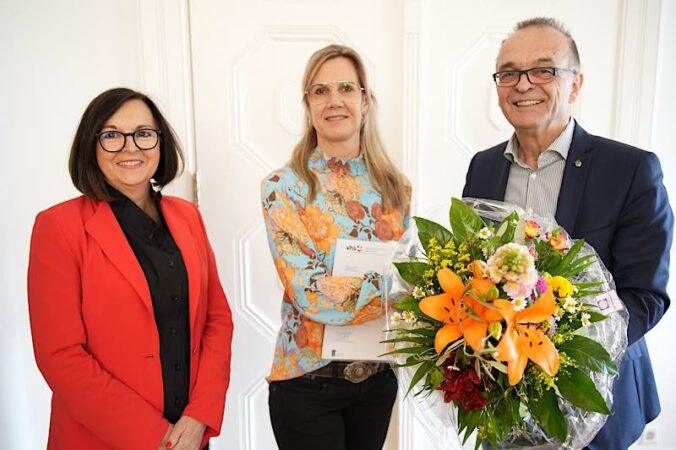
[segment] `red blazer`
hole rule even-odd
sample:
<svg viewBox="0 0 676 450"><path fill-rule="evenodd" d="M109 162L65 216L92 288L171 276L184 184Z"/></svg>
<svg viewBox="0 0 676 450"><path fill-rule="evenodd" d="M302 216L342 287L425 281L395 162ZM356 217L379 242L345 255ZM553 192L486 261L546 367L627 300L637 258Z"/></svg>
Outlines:
<svg viewBox="0 0 676 450"><path fill-rule="evenodd" d="M37 216L32 235L28 273L28 298L34 349L38 366L53 392L48 449L61 450L137 449L142 450L157 449L170 424L163 417L163 387L158 336L150 293L144 274L108 203L79 197L48 209ZM230 310L219 280L214 257L200 214L194 205L178 198L163 197L160 203L161 212L185 262L189 284L190 345L191 352L189 402L183 413L207 425L203 445L220 431L229 379L232 335L233 329Z"/></svg>

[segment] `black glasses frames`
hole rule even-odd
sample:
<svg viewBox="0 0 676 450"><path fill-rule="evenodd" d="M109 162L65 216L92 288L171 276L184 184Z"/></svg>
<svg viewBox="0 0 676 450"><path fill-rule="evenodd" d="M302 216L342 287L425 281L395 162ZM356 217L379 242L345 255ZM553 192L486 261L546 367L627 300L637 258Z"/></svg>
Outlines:
<svg viewBox="0 0 676 450"><path fill-rule="evenodd" d="M574 69L555 67L536 67L534 68L519 70L516 69L497 72L491 75L498 87L509 87L517 85L521 81L521 76L525 74L530 84L544 84L550 82L561 72L578 73L578 71Z"/></svg>
<svg viewBox="0 0 676 450"><path fill-rule="evenodd" d="M103 150L112 153L120 152L126 145L127 137L131 137L137 148L141 150L151 150L157 146L162 131L148 128L143 128L128 133L112 130L108 130L95 134Z"/></svg>

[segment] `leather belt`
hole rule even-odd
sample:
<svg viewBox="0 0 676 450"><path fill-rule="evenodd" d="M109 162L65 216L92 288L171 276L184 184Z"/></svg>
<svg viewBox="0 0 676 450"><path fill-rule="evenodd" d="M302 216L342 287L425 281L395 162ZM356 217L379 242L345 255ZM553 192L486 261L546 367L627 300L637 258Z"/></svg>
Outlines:
<svg viewBox="0 0 676 450"><path fill-rule="evenodd" d="M332 361L331 363L314 371L308 373L302 376L310 379L317 378L340 378L345 379L353 383L361 383L373 375L382 371L390 368L389 364L384 363L361 361Z"/></svg>

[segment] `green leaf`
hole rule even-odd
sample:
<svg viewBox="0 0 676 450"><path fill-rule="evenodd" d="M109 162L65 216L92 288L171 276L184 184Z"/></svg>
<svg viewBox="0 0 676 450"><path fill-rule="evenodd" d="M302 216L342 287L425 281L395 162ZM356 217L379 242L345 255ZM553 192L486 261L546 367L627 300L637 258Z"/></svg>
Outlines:
<svg viewBox="0 0 676 450"><path fill-rule="evenodd" d="M417 347L408 347L394 350L383 354L378 356L385 356L397 354L420 354L430 350L435 350L428 346L419 346Z"/></svg>
<svg viewBox="0 0 676 450"><path fill-rule="evenodd" d="M571 264L584 245L584 241L585 240L581 239L576 241L563 257L560 262L557 266L551 269L550 275L555 276L559 275L570 268Z"/></svg>
<svg viewBox="0 0 676 450"><path fill-rule="evenodd" d="M396 338L380 341L382 343L390 343L407 342L425 345L433 346L434 342L434 339L423 337L412 337L404 337Z"/></svg>
<svg viewBox="0 0 676 450"><path fill-rule="evenodd" d="M543 255L543 254L548 255L540 258L536 264L538 270L542 272L547 272L551 274L549 275L555 276L554 273L555 269L560 263L562 259L561 255L556 253L547 254L538 249L538 254ZM550 248L547 250L551 250L551 246ZM547 246L550 244L546 244Z"/></svg>
<svg viewBox="0 0 676 450"><path fill-rule="evenodd" d="M396 331L398 332L410 334L430 337L435 337L437 332L437 329L433 328L414 328L410 329L401 329Z"/></svg>
<svg viewBox="0 0 676 450"><path fill-rule="evenodd" d="M468 439L475 429L481 425L482 420L481 411L477 410L471 411L465 410L462 408L457 408L458 412L458 421L459 427L458 431L461 432L465 430L462 443L465 444Z"/></svg>
<svg viewBox="0 0 676 450"><path fill-rule="evenodd" d="M569 278L574 276L582 272L589 267L597 263L597 261L594 255L587 255L592 258L581 258L573 263L567 270L562 271L560 275L564 277ZM582 260L587 261L583 263L578 263Z"/></svg>
<svg viewBox="0 0 676 450"><path fill-rule="evenodd" d="M559 372L556 384L562 396L574 405L585 410L610 415L611 413L603 398L588 375L576 368L572 367L568 367L564 370Z"/></svg>
<svg viewBox="0 0 676 450"><path fill-rule="evenodd" d="M463 201L457 198L452 198L451 206L449 214L452 231L455 240L463 242L467 241L471 237L472 233L477 232L485 226L484 223L475 211Z"/></svg>
<svg viewBox="0 0 676 450"><path fill-rule="evenodd" d="M435 222L419 217L414 217L415 222L418 230L418 235L421 243L426 253L429 254L429 242L430 238L434 238L442 247L453 238L451 232L441 225Z"/></svg>
<svg viewBox="0 0 676 450"><path fill-rule="evenodd" d="M589 254L580 257L574 260L570 263L570 268L577 266L581 265L581 264L591 260L594 261L596 260L596 255L594 254Z"/></svg>
<svg viewBox="0 0 676 450"><path fill-rule="evenodd" d="M513 428L514 424L518 423L521 419L519 408L520 403L519 399L512 395L506 395L497 401L494 411L494 416L499 428L499 436L504 436Z"/></svg>
<svg viewBox="0 0 676 450"><path fill-rule="evenodd" d="M595 322L599 322L607 319L609 317L603 314L595 311L589 311L590 317L590 322L595 323Z"/></svg>
<svg viewBox="0 0 676 450"><path fill-rule="evenodd" d="M606 350L597 342L589 338L579 335L575 335L569 340L564 342L559 345L559 350L564 352L581 366L595 372L606 372L614 375L617 374L617 367Z"/></svg>
<svg viewBox="0 0 676 450"><path fill-rule="evenodd" d="M514 223L520 220L519 214L515 211L504 218L497 228L496 234L500 239L500 243L504 244L506 243L513 242L516 229L516 224Z"/></svg>
<svg viewBox="0 0 676 450"><path fill-rule="evenodd" d="M395 303L396 308L401 311L413 311L415 312L419 311L419 300L417 300L411 295L410 295Z"/></svg>
<svg viewBox="0 0 676 450"><path fill-rule="evenodd" d="M416 371L413 376L408 389L406 395L408 395L415 385L431 370L435 367L431 362L425 361L420 366Z"/></svg>
<svg viewBox="0 0 676 450"><path fill-rule="evenodd" d="M420 364L422 362L414 356L411 356L407 358L405 363L397 364L399 363L390 363L391 367L394 368L404 367L408 367Z"/></svg>
<svg viewBox="0 0 676 450"><path fill-rule="evenodd" d="M531 413L543 430L549 435L555 438L560 442L565 442L568 432L568 427L565 418L560 409L557 401L557 397L553 389L545 389L540 397L532 388L529 396L528 407Z"/></svg>
<svg viewBox="0 0 676 450"><path fill-rule="evenodd" d="M597 282L596 282L575 283L575 286L579 288L580 290L588 288L600 286L604 284L604 282L603 281L599 281Z"/></svg>
<svg viewBox="0 0 676 450"><path fill-rule="evenodd" d="M604 290L602 289L579 289L577 293L576 292L576 297L581 298L598 295L604 292ZM597 305L593 305L594 307Z"/></svg>
<svg viewBox="0 0 676 450"><path fill-rule="evenodd" d="M444 371L435 365L428 373L426 379L425 388L433 391L439 388L443 380Z"/></svg>
<svg viewBox="0 0 676 450"><path fill-rule="evenodd" d="M487 437L492 446L491 448L497 449L498 447L498 442L493 430L491 430ZM479 448L479 438L475 443L475 449L473 450L478 450Z"/></svg>
<svg viewBox="0 0 676 450"><path fill-rule="evenodd" d="M425 263L419 262L398 262L394 264L399 272L400 276L408 283L414 286L419 285L417 286L424 285L423 275L426 271L432 269L432 267Z"/></svg>

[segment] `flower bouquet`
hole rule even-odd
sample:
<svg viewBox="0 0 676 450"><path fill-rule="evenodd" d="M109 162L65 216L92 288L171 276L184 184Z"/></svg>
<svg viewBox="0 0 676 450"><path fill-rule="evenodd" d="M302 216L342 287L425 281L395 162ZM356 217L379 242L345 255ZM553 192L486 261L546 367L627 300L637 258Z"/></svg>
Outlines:
<svg viewBox="0 0 676 450"><path fill-rule="evenodd" d="M416 216L415 225L403 238L395 255L396 274L390 277L389 298L394 299L395 311L388 312L389 343L401 374L408 384L408 393L416 390L415 401L423 403L422 414L438 416L438 427L454 426L465 442L476 432L475 449L484 441L496 448L526 448L544 444L556 448L580 448L589 443L610 413L611 389L620 359L626 347L627 313L614 291L611 277L591 247L582 240L574 241L555 223L525 213L517 208L500 202L474 200L471 206L458 199L452 199L450 214L451 231L432 221Z"/></svg>

